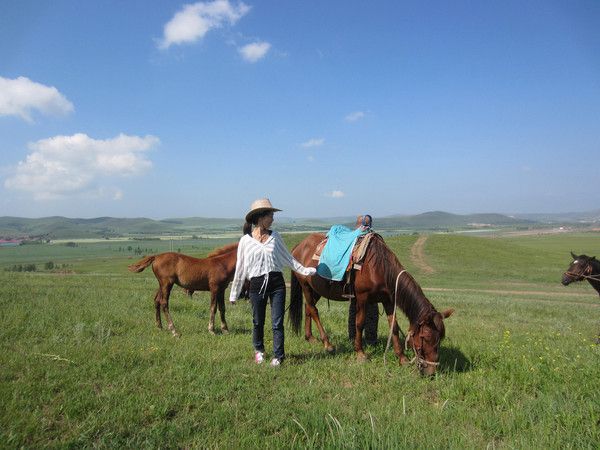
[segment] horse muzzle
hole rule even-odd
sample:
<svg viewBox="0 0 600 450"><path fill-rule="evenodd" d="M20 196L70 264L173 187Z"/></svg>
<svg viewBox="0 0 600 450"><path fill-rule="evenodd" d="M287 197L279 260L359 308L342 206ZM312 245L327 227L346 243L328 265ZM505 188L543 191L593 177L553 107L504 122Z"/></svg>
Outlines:
<svg viewBox="0 0 600 450"><path fill-rule="evenodd" d="M437 367L437 365L431 364L432 363L426 364L420 368L420 374L423 376L431 376L435 375Z"/></svg>

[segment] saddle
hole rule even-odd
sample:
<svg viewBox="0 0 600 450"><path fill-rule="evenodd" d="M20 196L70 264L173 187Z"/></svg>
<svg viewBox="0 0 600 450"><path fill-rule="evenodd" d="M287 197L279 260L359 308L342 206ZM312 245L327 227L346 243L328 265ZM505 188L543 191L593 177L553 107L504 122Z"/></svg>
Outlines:
<svg viewBox="0 0 600 450"><path fill-rule="evenodd" d="M350 257L349 263L345 270L344 279L343 277L344 284L342 296L348 298L354 298L354 285L354 272L362 269L362 265L369 245L375 233L371 231L357 238ZM312 257L313 260L319 262L324 248L328 240L327 237L318 244Z"/></svg>

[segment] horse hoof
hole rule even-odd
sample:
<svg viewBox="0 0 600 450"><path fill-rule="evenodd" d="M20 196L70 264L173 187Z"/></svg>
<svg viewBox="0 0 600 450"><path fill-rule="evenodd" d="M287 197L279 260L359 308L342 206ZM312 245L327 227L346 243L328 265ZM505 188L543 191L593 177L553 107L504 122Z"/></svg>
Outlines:
<svg viewBox="0 0 600 450"><path fill-rule="evenodd" d="M357 362L361 363L365 363L369 360L368 359L367 355L363 353L359 353L358 355L357 353Z"/></svg>
<svg viewBox="0 0 600 450"><path fill-rule="evenodd" d="M334 347L331 345L327 345L326 344L325 349L328 353L333 354L335 351L335 347Z"/></svg>
<svg viewBox="0 0 600 450"><path fill-rule="evenodd" d="M178 332L174 330L172 331L173 337L178 338L182 337L180 336L182 335Z"/></svg>
<svg viewBox="0 0 600 450"><path fill-rule="evenodd" d="M305 337L305 340L311 344L314 344L318 342L316 338L313 336L307 336L309 337Z"/></svg>
<svg viewBox="0 0 600 450"><path fill-rule="evenodd" d="M208 330L209 334L214 335L215 335L214 329L209 328Z"/></svg>
<svg viewBox="0 0 600 450"><path fill-rule="evenodd" d="M405 366L410 364L410 360L404 356L402 356L399 360L400 367L401 366Z"/></svg>
<svg viewBox="0 0 600 450"><path fill-rule="evenodd" d="M222 328L224 329L221 329L222 334L229 334L229 330L226 328Z"/></svg>

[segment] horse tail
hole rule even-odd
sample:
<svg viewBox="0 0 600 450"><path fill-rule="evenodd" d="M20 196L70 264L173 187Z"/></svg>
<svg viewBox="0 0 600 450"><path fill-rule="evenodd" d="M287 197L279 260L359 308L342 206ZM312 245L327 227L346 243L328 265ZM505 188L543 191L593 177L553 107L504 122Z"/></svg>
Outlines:
<svg viewBox="0 0 600 450"><path fill-rule="evenodd" d="M147 267L152 264L155 259L156 255L152 255L145 258L132 265L128 266L128 270L132 272L137 273L141 272Z"/></svg>
<svg viewBox="0 0 600 450"><path fill-rule="evenodd" d="M302 318L303 295L301 286L299 280L292 270L291 275L291 291L290 296L289 319L290 324L294 333L297 335L300 333L300 329Z"/></svg>

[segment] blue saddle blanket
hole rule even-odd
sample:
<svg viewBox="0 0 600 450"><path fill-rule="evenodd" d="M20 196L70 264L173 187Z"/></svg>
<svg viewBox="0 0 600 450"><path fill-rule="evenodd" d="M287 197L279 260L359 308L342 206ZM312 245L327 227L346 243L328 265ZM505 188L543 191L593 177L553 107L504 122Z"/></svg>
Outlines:
<svg viewBox="0 0 600 450"><path fill-rule="evenodd" d="M317 269L317 273L324 278L336 281L341 281L348 266L354 245L358 237L368 232L359 228L353 230L343 225L333 225L327 234L328 240L321 254Z"/></svg>

